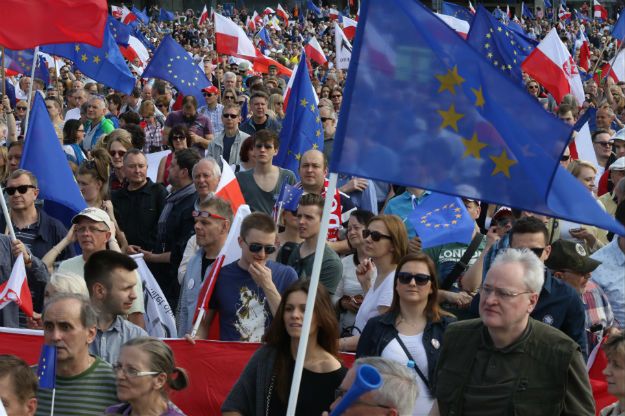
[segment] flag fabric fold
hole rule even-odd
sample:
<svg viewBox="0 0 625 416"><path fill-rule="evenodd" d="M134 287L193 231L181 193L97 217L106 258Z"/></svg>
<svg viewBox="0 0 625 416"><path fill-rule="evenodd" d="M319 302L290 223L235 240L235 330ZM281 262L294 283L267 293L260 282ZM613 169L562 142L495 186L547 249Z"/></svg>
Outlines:
<svg viewBox="0 0 625 416"><path fill-rule="evenodd" d="M2 0L2 30L0 30L0 45L15 50L29 49L38 46L58 43L77 42L84 43L100 48L104 39L104 30L107 18L107 0L41 0L35 1L13 0Z"/></svg>
<svg viewBox="0 0 625 416"><path fill-rule="evenodd" d="M245 200L234 172L228 163L222 157L221 159L223 168L222 169L222 174L216 190L215 195L219 196L230 203L233 211L235 215L240 207L245 204Z"/></svg>
<svg viewBox="0 0 625 416"><path fill-rule="evenodd" d="M33 316L33 309L32 296L28 284L23 254L21 252L14 263L9 279L0 285L0 310L2 309L11 302L16 303L26 316L31 317Z"/></svg>
<svg viewBox="0 0 625 416"><path fill-rule="evenodd" d="M57 351L56 346L44 344L41 350L40 357L38 362L37 371L38 384L39 388L54 389L56 380L56 371Z"/></svg>
<svg viewBox="0 0 625 416"><path fill-rule="evenodd" d="M130 27L120 22L116 19L111 16L109 16L107 20L110 32L118 45L128 46L131 31Z"/></svg>
<svg viewBox="0 0 625 416"><path fill-rule="evenodd" d="M608 229L621 235L625 229L607 216L588 191L567 182L569 178L556 172L560 157L569 141L571 128L550 114L516 82L501 73L422 4L411 0L392 0L384 2L365 0L362 5L354 56L349 69L330 171L490 202ZM379 58L384 53L388 61L381 65ZM559 181L552 186L556 175Z"/></svg>
<svg viewBox="0 0 625 416"><path fill-rule="evenodd" d="M441 8L441 14L452 16L459 19L463 20L471 24L473 16L469 9L466 8L457 4L452 3L444 1L443 0Z"/></svg>
<svg viewBox="0 0 625 416"><path fill-rule="evenodd" d="M204 6L198 21L198 26L200 26L207 22L209 18L209 16L206 5L204 5Z"/></svg>
<svg viewBox="0 0 625 416"><path fill-rule="evenodd" d="M256 57L255 47L242 28L229 18L215 12L215 40L217 53L242 57Z"/></svg>
<svg viewBox="0 0 625 416"><path fill-rule="evenodd" d="M625 14L622 10L621 12L616 23L615 23L611 34L613 38L618 40L622 42L625 38Z"/></svg>
<svg viewBox="0 0 625 416"><path fill-rule="evenodd" d="M134 6L132 6L132 10L131 8L132 13L136 16L139 21L145 25L149 24L150 20L148 16L145 12L140 10Z"/></svg>
<svg viewBox="0 0 625 416"><path fill-rule="evenodd" d="M175 16L173 12L168 11L163 8L161 8L159 13L159 17L158 20L162 22L170 22L175 20Z"/></svg>

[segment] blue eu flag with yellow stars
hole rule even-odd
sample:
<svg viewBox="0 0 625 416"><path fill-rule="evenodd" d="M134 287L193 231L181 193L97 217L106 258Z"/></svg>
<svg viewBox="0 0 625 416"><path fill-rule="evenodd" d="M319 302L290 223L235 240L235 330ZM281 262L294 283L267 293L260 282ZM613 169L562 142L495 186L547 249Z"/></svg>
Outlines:
<svg viewBox="0 0 625 416"><path fill-rule="evenodd" d="M496 67L520 82L522 78L521 64L536 46L536 42L503 24L496 19L481 4L477 9L471 28L467 37L467 42L480 52L484 56Z"/></svg>
<svg viewBox="0 0 625 416"><path fill-rule="evenodd" d="M38 362L37 373L39 388L44 388L51 389L55 388L56 370L56 364L57 350L55 346L49 345L43 345L39 360Z"/></svg>
<svg viewBox="0 0 625 416"><path fill-rule="evenodd" d="M442 3L441 12L443 14L455 17L459 19L464 20L471 23L473 16L471 12L466 8L462 6L456 4L443 1Z"/></svg>
<svg viewBox="0 0 625 416"><path fill-rule="evenodd" d="M362 1L361 12L352 54L330 168L334 172L480 200L619 231L625 231L599 207L588 190L568 185L568 176L561 182L567 185L552 193L552 183L560 157L569 141L571 128L543 109L539 102L471 46L422 4L413 0Z"/></svg>
<svg viewBox="0 0 625 416"><path fill-rule="evenodd" d="M5 67L18 73L30 76L32 72L32 66L34 58L34 50L32 49L20 50L16 51L8 49L4 49L5 53ZM43 57L39 56L37 60L37 64L35 70L35 78L41 79L45 85L49 85L49 73ZM0 51L0 57L2 54Z"/></svg>
<svg viewBox="0 0 625 416"><path fill-rule="evenodd" d="M418 205L413 212L409 215L408 219L415 229L422 242L422 248L427 248L449 243L460 243L469 244L475 229L475 222L466 209L464 204L460 198L443 194L434 193L425 198L422 204Z"/></svg>
<svg viewBox="0 0 625 416"><path fill-rule="evenodd" d="M128 46L131 29L129 26L122 23L116 19L109 15L107 19L107 24L116 43L123 46Z"/></svg>
<svg viewBox="0 0 625 416"><path fill-rule="evenodd" d="M323 150L323 144L324 138L323 129L317 106L313 88L308 72L305 53L303 52L300 58L298 67L294 78L280 135L280 145L279 152L275 159L275 165L291 170L297 175L300 157L307 151L311 149Z"/></svg>
<svg viewBox="0 0 625 416"><path fill-rule="evenodd" d="M130 71L117 45L108 25L106 25L103 44L101 48L81 43L74 43L54 44L42 46L41 50L46 53L61 56L71 60L74 64L75 68L79 69L82 73L96 81L127 94L131 93L135 85L136 80Z"/></svg>
<svg viewBox="0 0 625 416"><path fill-rule="evenodd" d="M185 50L171 36L167 35L163 39L154 54L148 65L143 72L142 77L147 78L158 78L169 82L176 87L176 89L185 95L193 95L198 99L198 103L203 103L204 101L201 90L211 85L204 73Z"/></svg>

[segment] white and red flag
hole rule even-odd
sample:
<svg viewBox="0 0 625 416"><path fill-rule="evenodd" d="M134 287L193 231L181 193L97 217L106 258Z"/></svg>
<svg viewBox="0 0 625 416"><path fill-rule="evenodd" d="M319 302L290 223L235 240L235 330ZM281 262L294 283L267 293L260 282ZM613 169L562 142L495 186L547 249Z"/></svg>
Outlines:
<svg viewBox="0 0 625 416"><path fill-rule="evenodd" d="M223 168L221 177L216 190L215 195L231 203L233 213L236 213L239 207L245 204L245 201L237 179L230 165L222 157L222 164Z"/></svg>
<svg viewBox="0 0 625 416"><path fill-rule="evenodd" d="M252 42L248 37L244 30L230 19L218 13L215 13L215 37L216 49L218 53L223 54L244 57L256 57L256 51Z"/></svg>
<svg viewBox="0 0 625 416"><path fill-rule="evenodd" d="M476 12L476 11L470 0L469 1L469 9L472 14L475 14Z"/></svg>
<svg viewBox="0 0 625 416"><path fill-rule="evenodd" d="M206 6L205 4L202 12L198 21L198 25L200 26L207 22L209 17L208 11Z"/></svg>
<svg viewBox="0 0 625 416"><path fill-rule="evenodd" d="M268 15L275 14L275 12L271 7L267 7L263 10L262 14L264 15Z"/></svg>
<svg viewBox="0 0 625 416"><path fill-rule="evenodd" d="M583 86L579 72L574 60L565 46L560 39L554 27L547 35L523 62L521 68L529 75L546 88L547 91L552 94L556 101L560 103L565 95L570 94L574 95L578 103L583 103L585 99Z"/></svg>
<svg viewBox="0 0 625 416"><path fill-rule="evenodd" d="M252 16L252 19L257 27L263 25L263 16L258 14L255 10Z"/></svg>
<svg viewBox="0 0 625 416"><path fill-rule="evenodd" d="M113 5L111 5L111 13L113 17L117 19L121 19L122 15L122 7Z"/></svg>
<svg viewBox="0 0 625 416"><path fill-rule="evenodd" d="M339 12L337 9L331 8L329 9L328 10L328 17L332 20L338 20L339 18Z"/></svg>
<svg viewBox="0 0 625 416"><path fill-rule="evenodd" d="M509 20L510 19L512 18L512 17L510 9L508 4L506 4L506 14Z"/></svg>
<svg viewBox="0 0 625 416"><path fill-rule="evenodd" d="M590 68L590 51L589 42L585 35L584 31L580 29L579 33L579 37L575 44L579 43L579 68L585 70L583 71L588 72Z"/></svg>
<svg viewBox="0 0 625 416"><path fill-rule="evenodd" d="M621 50L612 60L602 71L603 76L609 75L615 82L625 81L625 50Z"/></svg>
<svg viewBox="0 0 625 416"><path fill-rule="evenodd" d="M315 62L320 65L324 65L327 63L327 59L320 45L315 37L313 36L306 45L304 49L306 54L309 58Z"/></svg>
<svg viewBox="0 0 625 416"><path fill-rule="evenodd" d="M137 20L137 16L129 9L125 6L122 6L121 15L120 20L125 24L129 24L134 21Z"/></svg>
<svg viewBox="0 0 625 416"><path fill-rule="evenodd" d="M285 26L287 26L288 28L289 22L289 16L285 9L278 3L278 5L276 11L277 16L279 16L284 22Z"/></svg>
<svg viewBox="0 0 625 416"><path fill-rule="evenodd" d="M594 14L594 18L599 19L606 21L608 17L608 13L607 9L603 6L596 0L594 0L593 6Z"/></svg>
<svg viewBox="0 0 625 416"><path fill-rule="evenodd" d="M20 254L15 261L9 278L7 281L0 285L0 309L2 309L11 302L16 303L26 316L31 317L33 316L33 306L31 293L28 284L23 254Z"/></svg>
<svg viewBox="0 0 625 416"><path fill-rule="evenodd" d="M561 21L570 20L572 15L571 12L565 9L562 4L560 4L558 14L560 22Z"/></svg>
<svg viewBox="0 0 625 416"><path fill-rule="evenodd" d="M346 37L351 41L352 41L355 36L356 32L357 24L358 22L346 16L343 16L342 19L343 27L343 31Z"/></svg>
<svg viewBox="0 0 625 416"><path fill-rule="evenodd" d="M453 29L464 39L466 39L470 28L470 24L466 21L453 16L436 13L435 14L449 26Z"/></svg>
<svg viewBox="0 0 625 416"><path fill-rule="evenodd" d="M256 30L256 25L254 21L249 17L251 16L247 16L246 22L246 26L247 30L251 32L255 32Z"/></svg>

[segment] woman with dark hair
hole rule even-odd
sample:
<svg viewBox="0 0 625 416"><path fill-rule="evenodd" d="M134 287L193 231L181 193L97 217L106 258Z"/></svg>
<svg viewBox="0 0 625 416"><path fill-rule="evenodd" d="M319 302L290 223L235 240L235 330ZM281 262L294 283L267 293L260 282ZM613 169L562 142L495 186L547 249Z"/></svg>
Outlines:
<svg viewBox="0 0 625 416"><path fill-rule="evenodd" d="M128 341L122 346L118 361L112 366L116 376L117 396L123 403L106 408L105 415L148 415L171 416L184 416L183 412L168 399L168 390L182 390L188 386L189 380L185 370L175 366L174 355L169 346L159 339L148 337L138 337Z"/></svg>
<svg viewBox="0 0 625 416"><path fill-rule="evenodd" d="M256 162L254 154L254 138L255 137L251 136L242 141L239 153L240 159L240 164L236 166L235 172L251 170L250 169L254 168Z"/></svg>
<svg viewBox="0 0 625 416"><path fill-rule="evenodd" d="M271 324L265 336L265 345L254 354L223 404L221 409L224 416L250 415L282 415L286 413L292 377L301 331L309 288L309 281L300 280L291 285L285 292ZM296 415L320 415L334 400L335 389L339 386L347 371L339 361L336 339L338 335L338 325L330 297L323 285L318 285L313 317L301 381L296 410Z"/></svg>
<svg viewBox="0 0 625 416"><path fill-rule="evenodd" d="M332 298L340 314L339 325L340 323L341 336L347 336L351 335L356 316L364 297L364 291L356 275L356 268L367 256L364 250L364 246L365 240L362 235L362 231L374 215L371 211L361 210L356 210L352 212L348 221L347 232L347 240L351 248L353 253L342 258L343 270L343 275Z"/></svg>
<svg viewBox="0 0 625 416"><path fill-rule="evenodd" d="M428 255L421 253L407 255L399 261L393 280L393 300L388 313L369 319L360 337L356 353L357 357L368 356L378 356L394 360L407 365L414 370L420 393L417 398L414 409L414 415L430 415L434 404L434 399L431 392L431 382L435 369L444 332L448 325L455 320L452 315L440 309L437 299L438 295L438 280L434 263Z"/></svg>
<svg viewBox="0 0 625 416"><path fill-rule="evenodd" d="M63 149L69 162L79 165L86 159L86 157L80 146L80 144L84 138L85 130L82 124L79 120L71 119L66 121L63 127Z"/></svg>
<svg viewBox="0 0 625 416"><path fill-rule="evenodd" d="M384 313L390 308L393 297L393 276L400 259L407 253L408 245L408 238L406 228L400 217L393 215L378 215L369 220L366 228L362 230L364 242L364 253L367 257L362 259L356 269L356 274L365 294L363 301L357 312L351 338L347 337L339 339L339 348L344 351L355 351L359 336L369 319Z"/></svg>
<svg viewBox="0 0 625 416"><path fill-rule="evenodd" d="M176 151L187 148L190 148L193 143L193 141L186 126L181 124L175 126L169 131L168 138L168 145L171 152L166 156L162 158L159 164L157 176L157 183L161 183L165 186L169 186L168 178L169 172L169 168L173 159L173 156Z"/></svg>

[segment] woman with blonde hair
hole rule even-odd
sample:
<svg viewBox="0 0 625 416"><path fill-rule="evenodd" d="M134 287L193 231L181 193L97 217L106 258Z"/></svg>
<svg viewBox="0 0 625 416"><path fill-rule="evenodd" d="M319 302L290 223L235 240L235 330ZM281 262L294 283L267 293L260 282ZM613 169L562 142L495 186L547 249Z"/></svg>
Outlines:
<svg viewBox="0 0 625 416"><path fill-rule="evenodd" d="M9 170L8 155L8 151L6 146L0 146L0 183L4 188L10 173Z"/></svg>
<svg viewBox="0 0 625 416"><path fill-rule="evenodd" d="M268 109L272 111L277 119L282 122L284 120L285 114L283 106L284 106L283 96L279 94L272 94L269 98Z"/></svg>
<svg viewBox="0 0 625 416"><path fill-rule="evenodd" d="M123 158L127 151L132 148L131 134L126 129L116 129L105 138L104 146L110 157L112 167L108 181L108 187L109 191L117 190L122 188L124 180L123 167Z"/></svg>

